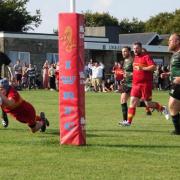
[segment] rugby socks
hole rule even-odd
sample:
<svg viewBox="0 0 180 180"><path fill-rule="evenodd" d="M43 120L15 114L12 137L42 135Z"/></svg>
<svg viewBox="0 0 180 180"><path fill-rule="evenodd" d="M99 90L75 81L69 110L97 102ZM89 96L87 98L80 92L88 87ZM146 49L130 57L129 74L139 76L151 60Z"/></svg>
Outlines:
<svg viewBox="0 0 180 180"><path fill-rule="evenodd" d="M150 108L146 106L146 108L145 106L146 112L151 112Z"/></svg>
<svg viewBox="0 0 180 180"><path fill-rule="evenodd" d="M173 116L172 115L172 120L175 128L175 132L178 134L180 134L180 114L178 113L177 115Z"/></svg>
<svg viewBox="0 0 180 180"><path fill-rule="evenodd" d="M128 110L127 103L123 103L122 105L121 103L121 107L123 116L123 122L125 120L126 121L127 120L127 116Z"/></svg>
<svg viewBox="0 0 180 180"><path fill-rule="evenodd" d="M40 116L37 115L35 119L35 121L41 121L41 120Z"/></svg>
<svg viewBox="0 0 180 180"><path fill-rule="evenodd" d="M139 107L145 107L146 113L149 113L149 116L151 114L151 110L150 107L147 107L144 101L140 101Z"/></svg>
<svg viewBox="0 0 180 180"><path fill-rule="evenodd" d="M136 108L132 107L134 108L130 107L132 108L128 108L128 123L130 123L131 125L134 115L135 117Z"/></svg>
<svg viewBox="0 0 180 180"><path fill-rule="evenodd" d="M162 111L163 109L163 105L162 107L159 103L155 102L155 109L157 109L157 111Z"/></svg>
<svg viewBox="0 0 180 180"><path fill-rule="evenodd" d="M41 120L40 116L36 116L35 119L34 123L30 125L27 125L32 129L36 127L36 121L41 121Z"/></svg>

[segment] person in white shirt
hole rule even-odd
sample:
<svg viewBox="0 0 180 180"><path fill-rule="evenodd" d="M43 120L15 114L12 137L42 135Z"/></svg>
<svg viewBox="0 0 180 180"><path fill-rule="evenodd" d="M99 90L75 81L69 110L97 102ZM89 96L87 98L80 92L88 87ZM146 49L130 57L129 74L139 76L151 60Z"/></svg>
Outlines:
<svg viewBox="0 0 180 180"><path fill-rule="evenodd" d="M90 66L90 67L92 71L92 84L94 88L94 91L96 92L100 91L98 92L102 92L102 83L103 73L104 65L101 63L95 62L94 65Z"/></svg>

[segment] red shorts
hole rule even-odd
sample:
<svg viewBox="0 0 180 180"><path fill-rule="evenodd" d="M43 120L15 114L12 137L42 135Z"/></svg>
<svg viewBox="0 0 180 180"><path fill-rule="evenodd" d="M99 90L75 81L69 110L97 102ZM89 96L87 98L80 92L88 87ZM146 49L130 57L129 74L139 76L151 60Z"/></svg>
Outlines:
<svg viewBox="0 0 180 180"><path fill-rule="evenodd" d="M141 84L133 84L131 91L131 96L141 98L139 99L145 100L147 101L152 99L152 83L145 83Z"/></svg>
<svg viewBox="0 0 180 180"><path fill-rule="evenodd" d="M9 113L16 118L16 120L20 121L19 122L28 124L30 126L34 126L36 123L36 113L34 107L29 103L25 101L23 101L19 107L15 109L10 111Z"/></svg>

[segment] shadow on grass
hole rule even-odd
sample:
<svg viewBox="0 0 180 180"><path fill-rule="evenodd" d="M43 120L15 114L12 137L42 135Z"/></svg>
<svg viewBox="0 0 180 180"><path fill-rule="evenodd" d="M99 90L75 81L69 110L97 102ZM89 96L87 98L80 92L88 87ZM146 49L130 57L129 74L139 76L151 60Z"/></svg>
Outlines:
<svg viewBox="0 0 180 180"><path fill-rule="evenodd" d="M176 145L149 145L141 144L143 145L137 144L87 144L87 146L94 147L102 147L117 148L172 148L170 149L175 148L180 148L180 146Z"/></svg>
<svg viewBox="0 0 180 180"><path fill-rule="evenodd" d="M42 133L43 132L37 132L34 134L38 134L38 135L43 137L44 135L44 137L51 136L51 137L54 136L59 136L60 134L59 129L47 129L46 131ZM26 132L32 134L33 134L30 129L25 129L21 128L17 129L19 128L2 128L1 130L0 128L0 133L2 130L3 134L5 132L11 133L9 132L15 132L13 131L17 132L22 133Z"/></svg>
<svg viewBox="0 0 180 180"><path fill-rule="evenodd" d="M13 131L20 132L24 132L28 131L28 129L18 128L0 128L0 131L10 131L8 132Z"/></svg>
<svg viewBox="0 0 180 180"><path fill-rule="evenodd" d="M54 135L55 136L59 136L60 134L60 133L59 129L50 129L46 131L45 134Z"/></svg>
<svg viewBox="0 0 180 180"><path fill-rule="evenodd" d="M115 129L99 129L87 130L87 132L120 132L118 133L123 132L145 132L148 133L146 132L155 133L167 133L167 131L154 130L150 130L138 129L131 129L124 127L125 128Z"/></svg>

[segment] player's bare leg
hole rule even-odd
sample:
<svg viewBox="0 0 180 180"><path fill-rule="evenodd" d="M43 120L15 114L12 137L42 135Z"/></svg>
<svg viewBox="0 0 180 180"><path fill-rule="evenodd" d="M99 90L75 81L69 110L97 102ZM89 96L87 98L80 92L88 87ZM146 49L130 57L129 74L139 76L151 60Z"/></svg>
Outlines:
<svg viewBox="0 0 180 180"><path fill-rule="evenodd" d="M174 126L175 129L174 134L176 134L180 135L180 113L179 115L180 109L180 100L178 100L170 96L169 101L169 107L170 115L171 115Z"/></svg>

